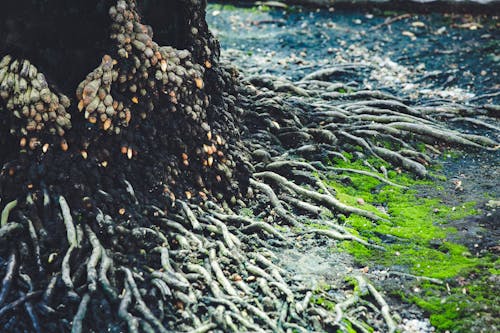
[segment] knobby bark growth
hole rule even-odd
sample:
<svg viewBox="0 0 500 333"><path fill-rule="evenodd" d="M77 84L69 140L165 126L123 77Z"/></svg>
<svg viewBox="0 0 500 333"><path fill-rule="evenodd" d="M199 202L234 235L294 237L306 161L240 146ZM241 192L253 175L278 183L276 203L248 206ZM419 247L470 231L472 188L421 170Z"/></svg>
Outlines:
<svg viewBox="0 0 500 333"><path fill-rule="evenodd" d="M239 192L238 177L245 179L244 167L233 142L238 142L238 131L234 124L238 114L234 106L233 77L218 66L219 46L209 32L204 20L203 3L176 1L144 1L138 9L135 2L121 2L114 6L112 1L96 1L76 3L61 1L33 4L30 0L8 5L3 12L2 45L2 103L6 111L2 115L3 130L12 134L1 155L4 162L22 157L29 160L38 159L37 167L55 159L62 159L57 163L75 172L70 178L71 185L80 189L78 195L92 197L87 178L98 185L103 174L115 169L141 176L141 186L152 191L174 195L189 192L194 196L206 197L212 191L231 197ZM39 175L47 183L61 175L51 175L50 168L44 168ZM144 23L150 18L153 26L157 25L159 46L153 36L153 27ZM19 163L30 169L34 163ZM14 175L14 183L21 184L21 180ZM104 162L105 170L95 167ZM15 172L23 178L27 172ZM166 13L163 22L160 13ZM27 154L18 154L25 149Z"/></svg>

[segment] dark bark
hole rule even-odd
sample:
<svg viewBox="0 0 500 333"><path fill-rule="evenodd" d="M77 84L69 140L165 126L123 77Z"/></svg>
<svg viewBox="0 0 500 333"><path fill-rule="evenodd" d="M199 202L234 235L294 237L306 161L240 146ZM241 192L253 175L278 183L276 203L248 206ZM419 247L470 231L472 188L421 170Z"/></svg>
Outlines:
<svg viewBox="0 0 500 333"><path fill-rule="evenodd" d="M101 185L103 172L109 174L125 173L128 180L140 176L140 186L183 196L186 191L194 193L205 191L208 196L214 191L229 197L239 192L237 181L238 175L247 176L240 158L236 160L238 133L233 121L237 111L234 104L234 78L218 66L219 45L210 33L204 18L205 1L140 1L138 8L128 8L127 15L137 14L137 18L122 18L120 12L113 18L109 12L114 0L71 1L63 0L34 2L26 0L6 4L0 15L0 55L11 55L10 67L17 59L21 65L27 59L45 78L51 91L59 97L59 104L63 104L63 95L68 96L70 101L56 112L57 121L35 119L51 109L49 105L43 110L24 116L23 110L29 102L15 100L16 88L9 89L0 103L6 110L0 114L2 132L11 131L12 136L1 135L5 144L1 149L1 162L8 163L20 159L26 162L15 163L11 167L26 170L15 172L26 182L41 181L60 186L63 179L83 189L81 196L89 196ZM103 93L114 103L110 112L97 109L90 101L84 101L85 90L90 87L95 90L107 88ZM87 74L101 75L105 64L100 64L104 55L109 55L110 77L112 81L106 88L103 79L98 84ZM51 166L55 161L74 171L61 173ZM123 31L125 24L136 25L129 34ZM108 162L111 168L104 169L96 167L103 162ZM160 65L159 53L163 53L165 64ZM139 48L146 46L145 51L134 46L134 42L140 43ZM165 51L159 52L161 46L170 46ZM69 124L58 125L60 118ZM80 157L83 150L88 159ZM123 56L124 48L130 53ZM29 153L19 155L24 149ZM20 185L20 178L13 182ZM14 107L8 105L14 99ZM26 77L28 87L31 79ZM174 182L175 186L165 185Z"/></svg>
<svg viewBox="0 0 500 333"><path fill-rule="evenodd" d="M180 210L175 200L206 201L233 201L240 197L248 182L248 171L236 121L240 112L236 103L236 76L219 65L219 45L210 33L205 20L205 1L161 0L140 1L137 9L135 0L71 0L37 1L22 0L2 5L0 16L0 182L1 205L18 200L0 237L0 275L9 277L3 286L5 303L0 316L0 331L30 331L38 329L40 316L43 331L67 331L73 318L80 325L86 307L93 309L84 325L98 331L121 326L116 295L125 285L115 279L120 266L141 269L139 263L158 259L153 254L142 260L139 252L167 245L131 232L143 227L153 228L153 206L164 212ZM112 287L96 287L92 269L87 267L100 242L115 265L108 272ZM72 241L64 225L72 217L77 229L85 230L82 246L68 255L73 282L60 278L65 256ZM17 264L14 274L9 275L3 262L13 254ZM31 278L29 286L18 280L20 272ZM60 198L65 198L70 208L66 216ZM96 217L106 215L112 222L105 225ZM74 284L75 290L66 290L64 284ZM28 303L22 298L24 294L30 295ZM78 306L81 296L87 301ZM107 309L105 316L96 310ZM87 291L92 295L89 306Z"/></svg>

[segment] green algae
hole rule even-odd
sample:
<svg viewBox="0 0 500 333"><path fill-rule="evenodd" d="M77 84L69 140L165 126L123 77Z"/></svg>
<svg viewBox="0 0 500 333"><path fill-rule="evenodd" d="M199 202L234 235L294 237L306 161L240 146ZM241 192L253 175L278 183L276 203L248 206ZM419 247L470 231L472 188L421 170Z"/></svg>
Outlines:
<svg viewBox="0 0 500 333"><path fill-rule="evenodd" d="M426 282L422 283L420 287L424 292L424 294L409 294L401 292L398 294L403 300L414 303L430 314L430 321L439 331L462 332L489 332L488 327L492 328L498 325L498 319L491 315L494 313L499 313L500 307L494 295L494 293L486 276L480 276L479 270L477 274L473 274L474 279L473 282L462 282L462 285L454 285L439 286ZM481 324L477 325L479 317Z"/></svg>
<svg viewBox="0 0 500 333"><path fill-rule="evenodd" d="M415 275L444 280L447 285L439 285L428 283L422 286L425 292L398 295L403 299L417 305L428 313L432 324L440 331L458 332L471 325L475 319L470 311L476 304L486 304L493 307L492 293L485 293L485 283L481 282L488 276L498 273L498 259L492 256L474 257L465 246L448 240L448 236L458 231L449 226L449 221L462 219L478 213L475 202L465 202L456 207L450 207L442 203L440 198L423 196L424 190L432 188L439 190L439 176L432 180L418 180L395 171L388 171L388 178L395 183L408 187L408 189L397 188L365 175L346 172L335 174L330 174L325 183L334 190L338 199L347 204L373 212L380 216L387 218L390 222L374 222L363 217L354 215L339 219L349 231L379 245L383 245L388 251L379 251L355 242L341 242L336 251L346 251L353 255L359 264L369 266L380 265ZM351 154L344 154L349 161L336 160L329 164L336 167L373 171L360 161L353 161ZM462 286L457 285L457 278L476 276L481 278L470 284L465 292ZM378 160L370 160L368 164L377 169L383 166L389 170L390 166Z"/></svg>
<svg viewBox="0 0 500 333"><path fill-rule="evenodd" d="M326 299L326 298L319 296L313 296L313 297L311 301L314 305L315 304L319 305L330 311L334 311L336 303Z"/></svg>
<svg viewBox="0 0 500 333"><path fill-rule="evenodd" d="M244 6L237 6L230 4L212 3L214 4L209 4L208 8L209 10L230 11L254 12L268 12L272 10L272 8L266 5Z"/></svg>
<svg viewBox="0 0 500 333"><path fill-rule="evenodd" d="M253 210L249 208L245 207L244 207L240 209L239 214L246 217L253 218L255 216Z"/></svg>
<svg viewBox="0 0 500 333"><path fill-rule="evenodd" d="M352 325L349 321L345 320L343 322L345 326L345 330L344 331L338 330L337 332L357 333L357 329L356 331L352 326ZM371 328L366 330L368 330L368 332L373 332L373 329Z"/></svg>

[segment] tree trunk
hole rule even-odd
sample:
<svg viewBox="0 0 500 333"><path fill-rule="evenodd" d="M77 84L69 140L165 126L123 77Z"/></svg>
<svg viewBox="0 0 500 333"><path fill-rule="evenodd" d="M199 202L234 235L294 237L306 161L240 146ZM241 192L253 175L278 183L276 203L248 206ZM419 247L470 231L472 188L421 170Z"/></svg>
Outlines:
<svg viewBox="0 0 500 333"><path fill-rule="evenodd" d="M2 132L11 131L11 136L2 135L3 144L1 154L3 163L20 157L20 151L27 151L24 158L50 164L56 160L74 171L66 175L72 187L79 185L78 197L89 197L99 185L102 175L118 169L131 175L141 174L141 188L183 196L188 192L195 196L205 197L213 192L230 197L238 194L240 185L233 176L233 171L245 178L245 168L233 144L238 141L238 132L233 122L238 113L234 104L234 78L218 66L219 46L208 30L204 17L205 1L141 1L138 7L134 1L119 1L115 7L113 0L35 2L22 0L9 3L0 15L1 49L3 53L1 78ZM35 173L47 183L62 186L60 171L48 166L37 172L15 172L27 182L34 182L26 175ZM19 167L34 168L34 163L20 163ZM97 186L91 189L87 177ZM110 166L98 168L104 162Z"/></svg>
<svg viewBox="0 0 500 333"><path fill-rule="evenodd" d="M15 331L31 330L64 331L82 306L89 302L85 289L95 302L96 284L92 269L87 269L88 280L82 279L82 270L71 280L65 272L79 260L87 263L109 256L116 265L132 267L135 255L146 246L129 239L131 230L151 227L154 223L148 217L155 209L154 217L170 209L179 210L178 199L194 202L237 200L248 183L248 172L236 122L240 112L236 105L235 74L219 67L219 45L208 30L205 20L205 0L136 1L132 0L70 0L41 1L21 0L4 4L0 13L0 162L3 166L0 182L2 205L10 202L15 211L3 210L0 256L6 260L10 257L16 271L30 277L30 288L10 287L10 279L18 280L3 270L6 277L0 297L0 328ZM57 301L52 305L36 296L37 309L4 312L6 304L34 290L43 290L52 296L54 285L50 283L52 276L58 276L57 285L63 284L65 292L54 292ZM119 321L115 315L91 327L100 332L111 322ZM74 298L56 315L51 311L67 297ZM113 291L103 305L114 307L118 304ZM40 316L52 319L43 324L36 320ZM25 316L32 317L32 325L22 321ZM103 222L112 220L105 233ZM119 225L129 236L116 232ZM75 293L78 284L83 292Z"/></svg>

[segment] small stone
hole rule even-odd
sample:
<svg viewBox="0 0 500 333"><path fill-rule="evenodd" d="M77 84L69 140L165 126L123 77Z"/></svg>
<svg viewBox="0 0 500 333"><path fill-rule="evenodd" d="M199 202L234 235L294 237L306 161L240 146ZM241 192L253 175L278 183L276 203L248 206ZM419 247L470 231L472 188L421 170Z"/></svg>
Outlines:
<svg viewBox="0 0 500 333"><path fill-rule="evenodd" d="M436 36L437 35L440 35L446 32L446 27L442 26L444 27L441 27L435 31Z"/></svg>
<svg viewBox="0 0 500 333"><path fill-rule="evenodd" d="M414 33L413 33L409 31L404 31L403 30L402 35L405 36L409 37L412 41L417 39Z"/></svg>
<svg viewBox="0 0 500 333"><path fill-rule="evenodd" d="M486 204L487 207L492 208L499 208L500 206L500 200L489 200Z"/></svg>

